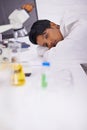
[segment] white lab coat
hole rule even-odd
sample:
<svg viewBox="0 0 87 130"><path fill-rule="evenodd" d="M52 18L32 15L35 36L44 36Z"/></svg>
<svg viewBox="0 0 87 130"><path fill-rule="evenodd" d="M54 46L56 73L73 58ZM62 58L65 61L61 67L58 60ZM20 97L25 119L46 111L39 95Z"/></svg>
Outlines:
<svg viewBox="0 0 87 130"><path fill-rule="evenodd" d="M56 64L57 63L62 63L60 62L64 63L67 62L67 63L71 62L82 63L87 62L87 21L81 19L77 19L73 17L63 17L63 20L61 20L60 29L64 38L65 39L61 41L56 45L57 46L50 49L51 50L42 51L44 52L43 55L46 60L51 62L52 63ZM45 48L43 49L45 50Z"/></svg>

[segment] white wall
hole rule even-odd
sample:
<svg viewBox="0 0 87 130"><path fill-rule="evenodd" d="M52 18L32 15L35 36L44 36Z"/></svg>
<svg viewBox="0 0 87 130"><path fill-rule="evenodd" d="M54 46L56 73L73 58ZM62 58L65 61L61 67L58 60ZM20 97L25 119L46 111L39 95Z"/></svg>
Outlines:
<svg viewBox="0 0 87 130"><path fill-rule="evenodd" d="M68 11L69 14L74 13L75 15L77 12L80 16L85 18L86 17L87 19L87 12L86 14L87 10L87 0L36 0L37 4L38 18L41 19L47 19L51 20L55 22L60 22L61 17L66 13L64 12Z"/></svg>

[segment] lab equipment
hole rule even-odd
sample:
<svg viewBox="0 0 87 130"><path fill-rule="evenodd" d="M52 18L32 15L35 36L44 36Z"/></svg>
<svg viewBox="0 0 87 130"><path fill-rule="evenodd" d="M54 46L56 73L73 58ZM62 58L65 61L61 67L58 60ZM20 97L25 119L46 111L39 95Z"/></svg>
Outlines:
<svg viewBox="0 0 87 130"><path fill-rule="evenodd" d="M25 42L16 41L17 43L21 43L21 48L29 48L31 46Z"/></svg>
<svg viewBox="0 0 87 130"><path fill-rule="evenodd" d="M2 35L2 33L6 31L11 29L16 30L14 32L14 36L16 38L17 38L19 34L20 34L22 34L22 36L26 34L26 31L23 25L28 19L29 17L29 13L26 12L25 9L15 9L9 16L8 18L10 23L11 24L5 25L0 25L0 38ZM2 51L3 53L3 48L0 48L0 51L3 55ZM16 34L15 33L17 33L17 30L18 32L18 34ZM21 32L22 33L19 33L20 30ZM1 54L0 56L1 58Z"/></svg>
<svg viewBox="0 0 87 130"><path fill-rule="evenodd" d="M11 29L15 30L19 32L20 29L21 31L21 33L19 33L23 35L25 32L26 34L26 31L24 27L23 26L24 23L28 20L29 16L29 14L23 9L15 9L9 16L8 18L10 23L11 24L5 25L0 25L0 33L2 33L6 31ZM18 34L15 34L15 38L16 36ZM24 33L22 33L22 32L23 32Z"/></svg>
<svg viewBox="0 0 87 130"><path fill-rule="evenodd" d="M21 47L21 43L17 43L14 41L15 42L10 41L8 45L9 53L9 61L11 64L11 84L16 86L20 86L25 84L25 76L24 72L23 67L20 63L20 57Z"/></svg>
<svg viewBox="0 0 87 130"><path fill-rule="evenodd" d="M31 73L25 73L25 77L27 77L31 76Z"/></svg>
<svg viewBox="0 0 87 130"><path fill-rule="evenodd" d="M29 16L29 13L26 12L25 9L16 9L9 15L8 20L9 18L9 24L7 25L0 25L0 34L1 34L6 31L12 29L14 30L14 35L15 41L11 43L10 42L8 43L9 55L10 53L9 57L11 68L11 84L13 85L20 86L25 84L25 75L23 70L23 66L20 63L20 57L19 55L21 47L21 43L17 43L16 41L19 35L20 36L25 36L27 33L25 28L24 27L24 23L28 20ZM1 55L3 50L3 48L1 51Z"/></svg>
<svg viewBox="0 0 87 130"><path fill-rule="evenodd" d="M9 58L8 51L1 43L0 45L0 66L2 66L5 61L8 61L8 56Z"/></svg>
<svg viewBox="0 0 87 130"><path fill-rule="evenodd" d="M44 88L48 86L48 81L47 80L48 78L47 77L48 67L50 67L50 63L46 61L47 62L43 62L42 64L42 68L41 81L41 86Z"/></svg>
<svg viewBox="0 0 87 130"><path fill-rule="evenodd" d="M10 64L12 61L12 63L15 62L20 62L20 58L21 48L21 43L17 43L16 41L9 41L8 45L9 59Z"/></svg>
<svg viewBox="0 0 87 130"><path fill-rule="evenodd" d="M18 63L13 63L11 67L12 69L11 80L11 84L16 86L20 86L24 85L26 80L25 81L25 76L22 65Z"/></svg>

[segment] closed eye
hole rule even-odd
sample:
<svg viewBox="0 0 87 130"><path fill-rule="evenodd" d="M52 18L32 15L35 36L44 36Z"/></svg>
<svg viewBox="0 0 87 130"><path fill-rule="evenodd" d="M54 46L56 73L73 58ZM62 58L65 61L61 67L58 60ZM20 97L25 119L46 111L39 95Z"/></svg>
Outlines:
<svg viewBox="0 0 87 130"><path fill-rule="evenodd" d="M48 34L45 34L44 37L46 40L48 38Z"/></svg>
<svg viewBox="0 0 87 130"><path fill-rule="evenodd" d="M45 32L44 31L43 36L46 40L48 37L49 37L47 33Z"/></svg>

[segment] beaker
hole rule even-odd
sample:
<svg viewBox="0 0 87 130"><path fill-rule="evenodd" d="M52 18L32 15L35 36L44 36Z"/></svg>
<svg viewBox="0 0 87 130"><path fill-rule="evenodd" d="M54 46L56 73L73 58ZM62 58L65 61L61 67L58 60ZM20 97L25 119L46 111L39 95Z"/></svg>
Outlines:
<svg viewBox="0 0 87 130"><path fill-rule="evenodd" d="M2 70L6 65L8 61L8 57L9 57L7 48L5 48L1 43L0 48L0 70Z"/></svg>
<svg viewBox="0 0 87 130"><path fill-rule="evenodd" d="M20 62L20 58L21 48L21 43L18 43L14 41L9 41L8 45L9 55L9 62L13 63L14 62Z"/></svg>

